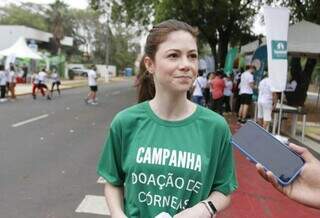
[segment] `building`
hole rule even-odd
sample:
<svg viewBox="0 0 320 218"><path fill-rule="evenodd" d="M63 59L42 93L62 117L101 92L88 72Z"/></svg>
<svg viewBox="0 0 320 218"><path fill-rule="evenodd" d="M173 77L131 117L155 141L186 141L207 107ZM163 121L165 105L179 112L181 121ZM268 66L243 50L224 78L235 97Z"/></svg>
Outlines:
<svg viewBox="0 0 320 218"><path fill-rule="evenodd" d="M27 43L32 49L37 50L37 48L48 49L50 46L50 39L54 36L50 33L42 31L32 28L24 26L16 25L0 25L0 34L1 38L0 43L0 50L6 49L7 48L14 44L20 37L24 37L25 38ZM61 43L62 46L71 47L73 44L73 38L71 37L64 37Z"/></svg>

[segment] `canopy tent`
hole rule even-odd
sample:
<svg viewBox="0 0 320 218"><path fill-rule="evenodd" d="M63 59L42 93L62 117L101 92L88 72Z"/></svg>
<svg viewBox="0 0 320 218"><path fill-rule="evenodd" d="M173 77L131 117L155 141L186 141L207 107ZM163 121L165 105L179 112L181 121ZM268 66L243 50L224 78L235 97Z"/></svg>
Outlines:
<svg viewBox="0 0 320 218"><path fill-rule="evenodd" d="M294 24L289 27L288 34L288 53L292 55L298 54L311 55L316 55L320 54L320 25L318 25L304 20L300 22L295 24ZM256 40L241 47L240 53L244 54L249 53L253 53L259 46L259 42L260 41ZM265 36L262 40L262 44L266 43Z"/></svg>
<svg viewBox="0 0 320 218"><path fill-rule="evenodd" d="M1 51L0 50L0 55L5 56L19 58L23 58L38 59L42 59L42 57L35 52L27 46L27 45L24 38L22 37L20 37L12 46L8 48Z"/></svg>

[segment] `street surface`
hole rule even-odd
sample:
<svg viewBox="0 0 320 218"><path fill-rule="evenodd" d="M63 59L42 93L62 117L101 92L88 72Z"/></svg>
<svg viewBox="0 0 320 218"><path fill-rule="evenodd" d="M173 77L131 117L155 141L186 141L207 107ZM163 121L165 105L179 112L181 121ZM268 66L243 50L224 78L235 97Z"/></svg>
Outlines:
<svg viewBox="0 0 320 218"><path fill-rule="evenodd" d="M103 195L103 181L96 173L96 166L105 137L107 127L114 116L119 111L135 103L135 90L132 86L133 82L129 80L107 83L99 86L98 99L99 105L86 105L83 100L88 91L87 87L62 90L62 96L55 96L52 101L48 101L44 97L38 96L37 100L33 100L31 95L19 96L17 101L0 104L0 218L96 218L107 217L108 212ZM235 150L236 165L239 188L232 196L232 202L230 207L217 216L221 218L316 218L320 217L320 211L302 206L288 199L277 192L257 174L255 167ZM239 127L234 116L226 117L231 129L234 133Z"/></svg>
<svg viewBox="0 0 320 218"><path fill-rule="evenodd" d="M106 127L110 122L115 114L122 108L129 106L135 102L135 92L132 86L132 82L125 81L106 84L99 86L98 99L99 105L86 105L83 100L88 91L87 87L66 90L62 90L62 95L54 97L51 102L40 96L34 101L30 95L19 96L17 101L0 104L0 214L0 218L37 218L102 217L97 215L74 212L86 195L103 195L103 184L97 184L96 166L99 156L101 147L105 138Z"/></svg>

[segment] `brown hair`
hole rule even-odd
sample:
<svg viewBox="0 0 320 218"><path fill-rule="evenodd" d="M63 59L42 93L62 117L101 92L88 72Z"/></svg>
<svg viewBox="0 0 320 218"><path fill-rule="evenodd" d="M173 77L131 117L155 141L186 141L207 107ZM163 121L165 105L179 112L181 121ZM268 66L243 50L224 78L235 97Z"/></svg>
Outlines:
<svg viewBox="0 0 320 218"><path fill-rule="evenodd" d="M145 53L142 58L140 62L140 67L139 72L136 79L136 85L138 92L138 102L141 102L152 99L155 95L155 87L153 77L147 70L145 66L144 61L145 57L149 57L153 60L160 44L166 40L168 35L172 32L181 30L190 33L196 40L199 31L186 23L177 20L171 19L162 22L151 29L148 36L146 40L146 44L144 50Z"/></svg>

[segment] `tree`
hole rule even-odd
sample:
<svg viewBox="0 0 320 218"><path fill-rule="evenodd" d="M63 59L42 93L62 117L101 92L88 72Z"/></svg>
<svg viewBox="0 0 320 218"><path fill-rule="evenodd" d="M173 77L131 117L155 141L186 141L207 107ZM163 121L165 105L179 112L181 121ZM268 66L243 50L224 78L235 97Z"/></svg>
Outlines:
<svg viewBox="0 0 320 218"><path fill-rule="evenodd" d="M51 27L51 31L53 35L52 41L53 43L53 53L57 53L60 54L61 52L61 41L64 37L66 28L68 15L67 10L68 12L68 6L63 2L59 0L57 0L53 3L49 5L49 9L47 10L48 18L48 23L49 23Z"/></svg>
<svg viewBox="0 0 320 218"><path fill-rule="evenodd" d="M112 18L128 24L135 24L137 22L145 28L154 22L154 18L157 23L167 19L173 18L185 21L194 26L198 27L201 33L200 39L204 39L210 45L213 56L218 57L218 61L223 67L229 43L230 42L236 44L241 40L242 34L250 34L250 28L252 25L254 16L257 12L260 6L259 1L247 0L232 0L228 1L210 0L202 0L204 1L194 0L187 1L181 0L177 0L173 1L169 0L164 0L160 1L154 0L124 0L126 1L113 0L111 5L113 14ZM102 3L107 2L102 0L91 0L91 3L97 7L101 7Z"/></svg>
<svg viewBox="0 0 320 218"><path fill-rule="evenodd" d="M44 16L40 13L38 12L44 10L42 6L30 3L22 3L20 6L13 4L8 5L0 8L0 24L9 25L23 25L29 27L35 28L44 31L48 31L48 24Z"/></svg>
<svg viewBox="0 0 320 218"><path fill-rule="evenodd" d="M134 68L134 63L139 52L137 48L138 47L136 43L131 41L134 37L132 33L131 35L124 27L121 27L121 25L117 25L116 28L117 30L115 34L111 36L111 44L110 53L112 54L110 57L110 63L111 63L117 66L117 68L121 70L125 68L125 67L129 67Z"/></svg>

